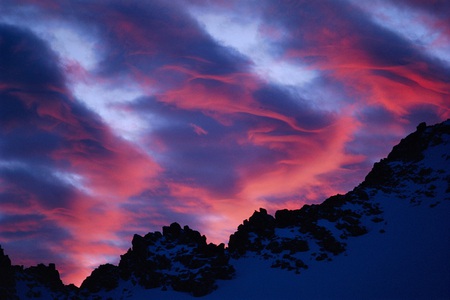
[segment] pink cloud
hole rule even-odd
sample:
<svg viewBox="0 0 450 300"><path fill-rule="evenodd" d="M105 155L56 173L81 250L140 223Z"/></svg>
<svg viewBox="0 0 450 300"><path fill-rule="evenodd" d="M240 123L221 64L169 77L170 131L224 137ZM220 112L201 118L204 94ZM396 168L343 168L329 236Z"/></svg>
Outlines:
<svg viewBox="0 0 450 300"><path fill-rule="evenodd" d="M199 126L192 123L189 124L197 135L207 135L208 133L207 131Z"/></svg>
<svg viewBox="0 0 450 300"><path fill-rule="evenodd" d="M12 202L1 203L2 212L11 216L11 222L2 227L2 236L9 243L21 237L43 238L42 250L65 256L57 258L64 281L79 283L98 264L117 259L128 247L133 233L145 234L173 221L184 222L206 234L210 242L226 242L230 233L257 208L266 206L271 212L283 208L299 208L305 203L314 202L358 184L373 162L386 154L370 148L387 148L408 130L413 111L424 104L441 119L450 117L448 71L399 36L377 26L356 8L339 3L268 2L250 10L250 3L243 9L240 2L207 4L236 12L253 12L264 20L259 32L274 41L270 48L275 61L302 65L318 73L317 77L301 87L291 87L261 79L252 69L251 60L215 41L182 9L189 4L181 2L177 7L156 2L147 5L111 1L110 6L99 3L66 5L52 1L31 2L35 19L45 23L47 18L64 19L71 14L69 29L97 38L99 62L94 70L87 70L78 62L61 59L38 50L47 48L32 42L20 44L10 56L25 55L27 45L33 57L10 69L23 71L17 76L0 83L0 90L14 106L1 128L0 134L11 146L2 155L22 166L6 166L0 178L0 193L28 205L23 207ZM124 140L95 114L79 103L65 82L69 79L73 83L114 86L117 82L135 84L145 96L114 107L138 114L149 123L136 140ZM448 45L448 31L441 30L435 44ZM428 27L441 28L446 21L429 21ZM21 262L35 263L37 259L26 257ZM28 76L31 66L34 73L43 76ZM21 32L21 39L33 34Z"/></svg>

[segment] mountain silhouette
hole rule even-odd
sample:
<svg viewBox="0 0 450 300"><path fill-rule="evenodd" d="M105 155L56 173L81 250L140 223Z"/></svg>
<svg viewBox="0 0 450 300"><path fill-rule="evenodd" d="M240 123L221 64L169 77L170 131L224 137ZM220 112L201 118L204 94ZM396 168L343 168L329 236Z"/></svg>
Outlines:
<svg viewBox="0 0 450 300"><path fill-rule="evenodd" d="M144 236L134 235L130 249L121 257L118 265L107 264L99 266L79 287L63 285L54 264L26 268L14 265L0 247L0 299L188 299L194 296L209 299L239 298L244 299L387 299L450 299L450 119L442 123L431 126L421 123L415 131L400 141L385 158L375 164L362 183L344 195L333 195L320 204L306 205L296 210L280 209L272 217L264 208L260 208L244 221L230 237L228 247L205 242L207 238L191 228L174 223L162 228L162 232L152 232Z"/></svg>

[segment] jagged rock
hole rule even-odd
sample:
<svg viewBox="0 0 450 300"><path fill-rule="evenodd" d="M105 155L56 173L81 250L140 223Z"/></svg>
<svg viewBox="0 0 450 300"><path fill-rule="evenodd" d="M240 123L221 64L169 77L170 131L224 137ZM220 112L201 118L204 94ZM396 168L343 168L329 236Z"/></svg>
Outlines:
<svg viewBox="0 0 450 300"><path fill-rule="evenodd" d="M283 249L287 250L292 254L299 252L304 252L309 250L309 246L307 241L306 240L292 239L286 239L282 241L281 245Z"/></svg>
<svg viewBox="0 0 450 300"><path fill-rule="evenodd" d="M5 254L1 246L0 247L0 299L14 299L15 289L15 285L14 270L11 264L11 261L8 255Z"/></svg>
<svg viewBox="0 0 450 300"><path fill-rule="evenodd" d="M9 257L9 256L4 253L4 249L3 249L0 244L0 268L5 271L11 268L11 261ZM4 272L0 273L3 274L3 273Z"/></svg>
<svg viewBox="0 0 450 300"><path fill-rule="evenodd" d="M248 232L241 227L239 226L237 231L233 234L230 237L228 245L229 247L230 252L232 252L240 254L244 254L247 250L249 242L249 236Z"/></svg>
<svg viewBox="0 0 450 300"><path fill-rule="evenodd" d="M394 146L387 158L387 160L391 160L411 161L419 161L423 159L423 151L428 145L429 141L429 137L425 133L426 127L426 123L422 123L417 126L417 130L403 139L401 141L398 145Z"/></svg>
<svg viewBox="0 0 450 300"><path fill-rule="evenodd" d="M232 279L235 270L229 263L229 258L225 251L225 245L206 244L206 237L186 226L182 228L177 222L170 225L163 227L163 233L150 233L143 237L135 234L132 243L133 247L126 254L122 256L118 267L120 276L124 280L134 279L140 285L146 288L171 287L175 290L187 292L197 296L204 295L213 291L216 287L215 279Z"/></svg>
<svg viewBox="0 0 450 300"><path fill-rule="evenodd" d="M206 237L186 226L182 227L176 222L162 228L162 232L149 233L144 236L134 235L131 248L122 256L118 267L108 264L100 266L83 282L80 290L73 286L63 286L54 264L25 268L13 265L0 246L0 299L17 299L16 280L28 287L27 296L38 297L42 292L34 287L46 290L53 299L101 299L104 292L110 290L113 296L121 281L148 288L170 289L189 293L194 296L204 296L217 289L217 279L232 279L235 271L230 262L230 256L239 259L247 255L271 261L270 266L298 273L308 268L307 262L331 261L334 256L346 252L346 241L365 234L382 234L386 232L382 206L372 199L379 191L419 206L423 201L431 209L450 199L450 178L448 174L450 155L445 153L434 159L444 164L438 169L422 164L430 154L426 152L430 147L444 143L442 147L449 147L450 121L433 126L419 125L416 132L403 139L386 158L375 164L363 183L344 195L335 195L325 200L322 204L307 205L295 210L277 210L274 217L261 208L239 226L237 231L231 235L228 250L224 245L206 244ZM133 295L130 290L126 297Z"/></svg>
<svg viewBox="0 0 450 300"><path fill-rule="evenodd" d="M180 235L182 230L180 225L179 224L175 222L176 223L173 223L169 226L164 226L163 229L163 236L166 237L174 239L178 238Z"/></svg>
<svg viewBox="0 0 450 300"><path fill-rule="evenodd" d="M277 210L275 214L275 218L276 226L280 228L285 228L285 227L297 225L299 222L299 216L298 211L300 210L292 210L285 209L281 210Z"/></svg>
<svg viewBox="0 0 450 300"><path fill-rule="evenodd" d="M339 254L345 251L345 247L343 243L339 242L333 235L328 235L322 239L318 244L322 246L325 251L333 253L335 255Z"/></svg>
<svg viewBox="0 0 450 300"><path fill-rule="evenodd" d="M17 289L19 285L21 288L20 293L32 298L38 298L44 295L43 293L50 295L54 299L76 299L77 288L72 285L70 286L65 286L61 281L59 273L56 268L55 264L50 263L48 266L40 264L26 268L22 266L12 265L11 261L7 255L5 255L4 251L0 246L0 299L5 299L12 300L19 299L19 292Z"/></svg>
<svg viewBox="0 0 450 300"><path fill-rule="evenodd" d="M375 164L372 170L366 177L365 181L353 190L344 195L336 195L329 198L319 205L305 205L301 208L296 210L277 210L274 217L270 216L265 209L256 210L251 217L238 226L237 231L230 236L228 251L236 258L249 254L256 255L273 260L272 266L284 268L289 270L294 269L292 262L292 255L299 253L309 253L312 244L316 243L320 251L314 254L309 254L316 260L330 260L333 255L338 255L346 251L346 239L367 234L370 230L364 225L369 221L375 224L380 224L383 219L383 212L378 203L371 203L370 189L377 189L388 192L402 187L402 180L410 180L416 183L427 184L435 180L431 177L432 169L428 168L417 168L416 163L424 158L423 151L430 145L442 142L438 136L442 133L450 133L450 126L444 124L428 127L424 124L419 124L416 132L403 139L392 151L387 158ZM436 187L430 186L425 190L417 191L418 196L434 197ZM307 267L306 264L297 263L299 267ZM396 166L393 162L402 163Z"/></svg>
<svg viewBox="0 0 450 300"><path fill-rule="evenodd" d="M381 160L380 162L375 163L371 171L366 176L364 181L361 186L381 187L380 186L385 184L386 182L386 178L390 178L393 176L393 172L385 160ZM394 181L392 182L388 182L388 186L394 186L392 185L396 182Z"/></svg>
<svg viewBox="0 0 450 300"><path fill-rule="evenodd" d="M91 275L86 278L79 288L88 290L90 292L97 292L103 289L107 291L114 289L118 286L119 278L119 271L118 267L111 264L106 264L100 266L91 273Z"/></svg>
<svg viewBox="0 0 450 300"><path fill-rule="evenodd" d="M60 278L59 272L56 269L55 264L50 263L48 266L41 264L24 269L24 273L34 278L38 282L44 285L49 287L51 290L55 291L59 290L60 291L64 289L64 285Z"/></svg>
<svg viewBox="0 0 450 300"><path fill-rule="evenodd" d="M250 233L262 238L269 238L273 236L276 223L275 218L267 213L267 210L260 208L259 212L255 211L251 217L247 220L244 220L243 224L238 226L238 231L231 235L228 246L231 252L236 252L240 254L243 254L248 250L249 246L253 248L250 250L257 250L261 247L256 246L255 243L250 241Z"/></svg>

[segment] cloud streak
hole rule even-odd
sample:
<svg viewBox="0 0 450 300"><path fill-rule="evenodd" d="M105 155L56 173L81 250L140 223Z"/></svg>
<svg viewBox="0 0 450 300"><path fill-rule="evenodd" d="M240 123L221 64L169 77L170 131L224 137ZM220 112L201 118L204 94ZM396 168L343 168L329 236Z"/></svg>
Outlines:
<svg viewBox="0 0 450 300"><path fill-rule="evenodd" d="M383 157L398 140L422 121L433 123L450 117L450 60L445 51L450 48L446 2L430 4L420 1L379 1L364 5L354 1L270 1L252 2L156 1L148 3L119 1L89 2L62 2L48 0L37 3L33 1L3 1L0 8L5 13L0 20L0 242L17 263L56 262L65 282L78 284L99 263L113 262L128 248L132 234L158 230L163 225L176 221L198 229L214 242L225 242L238 224L256 209L298 208L305 203L316 203L337 192L344 192L360 182L375 161ZM400 30L405 15L397 15L400 9L417 20L414 30ZM422 32L437 32L430 39Z"/></svg>

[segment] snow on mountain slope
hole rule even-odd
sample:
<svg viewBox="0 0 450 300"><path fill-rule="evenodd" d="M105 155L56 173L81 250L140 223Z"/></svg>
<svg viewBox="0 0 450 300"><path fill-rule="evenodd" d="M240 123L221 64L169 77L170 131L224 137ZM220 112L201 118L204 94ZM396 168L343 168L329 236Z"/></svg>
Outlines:
<svg viewBox="0 0 450 300"><path fill-rule="evenodd" d="M376 201L387 202L383 207L385 220L382 227L385 232L381 233L373 228L368 234L347 240L347 249L344 254L333 257L332 261L304 261L311 266L299 275L285 270L270 268L270 262L257 257L246 257L234 262L237 276L235 280L220 283L217 291L205 297L205 299L226 299L238 295L243 299L450 299L450 254L449 223L450 201L443 202L440 207L414 206L385 194L376 195Z"/></svg>
<svg viewBox="0 0 450 300"><path fill-rule="evenodd" d="M204 299L228 299L232 298L253 299L450 299L450 121L430 127L419 126L417 131L406 138L384 159L376 164L363 183L347 194L334 196L319 205L305 206L301 209L292 211L281 210L272 218L263 208L256 212L239 227L237 232L230 237L229 252L236 274L233 280L219 280L217 290L205 296ZM129 298L186 299L186 294L158 289L144 290L128 294Z"/></svg>
<svg viewBox="0 0 450 300"><path fill-rule="evenodd" d="M309 267L297 275L269 267L274 266L271 259L262 262L261 256L252 252L238 259L235 264L237 274L241 276L230 282L223 282L215 293L208 295L205 299L222 299L238 295L246 299L276 298L283 299L450 299L450 121L426 129L422 123L417 131L403 140L391 153L388 158L378 163L363 183L345 196L347 202L338 209L344 212L348 209L360 215L358 227L367 229L367 233L359 232L358 237L351 236L342 238L339 223L341 219L325 207L315 222L329 230L338 242L345 244L345 251L341 254L330 256L325 261L318 261L317 257L304 250L299 257ZM355 195L370 195L363 203L370 203L370 207L376 208L375 214L366 216L360 210L360 203L351 199ZM276 227L275 236L270 237L271 241L289 238L289 233ZM310 245L315 243L315 248L309 252L318 250L313 236L308 241ZM289 249L280 253L281 259L288 252L293 252ZM347 215L355 216L347 211Z"/></svg>
<svg viewBox="0 0 450 300"><path fill-rule="evenodd" d="M121 259L119 266L107 265L100 266L85 281L79 291L71 287L62 290L57 272L53 265L28 271L12 266L8 257L0 253L0 267L8 272L0 272L0 295L15 295L23 299L192 299L192 295L208 299L450 299L450 120L433 126L419 125L416 131L401 141L386 158L378 162L358 187L344 195L332 196L319 205L307 205L297 210L279 210L273 217L262 208L245 221L230 238L229 247L207 245L205 237L187 227L182 228L176 223L163 228L163 233L150 233L143 237L135 235L131 248ZM15 274L15 287L11 286L11 274ZM49 280L42 280L41 271L48 275Z"/></svg>

